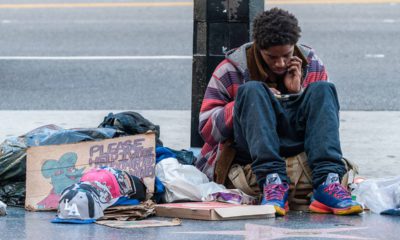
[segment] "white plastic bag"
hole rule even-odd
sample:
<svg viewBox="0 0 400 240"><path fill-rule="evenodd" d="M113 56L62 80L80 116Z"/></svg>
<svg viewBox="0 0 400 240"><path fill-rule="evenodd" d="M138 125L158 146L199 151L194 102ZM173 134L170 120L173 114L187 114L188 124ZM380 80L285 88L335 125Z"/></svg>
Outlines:
<svg viewBox="0 0 400 240"><path fill-rule="evenodd" d="M0 202L0 216L3 216L7 214L6 207L7 209L7 205L1 201Z"/></svg>
<svg viewBox="0 0 400 240"><path fill-rule="evenodd" d="M363 204L373 212L376 213L381 213L387 210L392 209L398 209L400 206L400 177L391 177L393 178L375 179L369 179L362 182L356 187L352 194L356 196L357 201Z"/></svg>
<svg viewBox="0 0 400 240"><path fill-rule="evenodd" d="M164 185L166 189L166 193L164 195L165 202L188 201L201 201L210 194L223 191L226 189L223 185L218 184L214 182L209 182L207 176L192 165L185 165L181 164L174 158L165 158L156 165L156 175Z"/></svg>

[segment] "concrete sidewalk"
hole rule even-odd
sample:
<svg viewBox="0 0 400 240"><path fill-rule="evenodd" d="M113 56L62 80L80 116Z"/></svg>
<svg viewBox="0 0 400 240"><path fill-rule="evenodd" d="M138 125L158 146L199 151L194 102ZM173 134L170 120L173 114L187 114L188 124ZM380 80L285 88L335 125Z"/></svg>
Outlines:
<svg viewBox="0 0 400 240"><path fill-rule="evenodd" d="M338 216L327 214L314 214L291 211L287 216L267 219L223 221L214 222L183 219L181 226L170 227L128 229L118 229L92 224L74 225L49 223L55 216L55 212L28 212L21 208L8 207L8 216L0 217L0 239L59 239L158 239L190 240L205 239L227 240L238 239L258 240L275 239L371 239L398 239L398 228L400 221L400 217L379 215L368 212L354 216ZM371 178L398 175L400 168L400 149L398 145L400 141L400 112L341 112L341 138L344 155L358 163L362 175ZM37 127L48 124L56 124L64 128L83 127L96 127L110 111L0 111L0 123L2 127L0 134L0 141L9 136L23 134ZM145 117L161 127L161 138L166 146L178 149L189 147L190 133L190 111L138 111ZM167 218L151 217L152 220L168 220ZM111 111L115 113L120 111Z"/></svg>
<svg viewBox="0 0 400 240"><path fill-rule="evenodd" d="M357 163L360 169L360 175L371 178L392 176L400 174L400 112L376 112L354 111L345 111L340 114L341 124L340 132L342 145L343 155ZM0 111L0 127L1 125L0 138L1 143L7 136L18 136L40 126L50 124L55 124L65 128L96 127L102 122L104 117L110 112L116 113L121 111L117 110L103 111ZM178 111L156 110L147 111L138 110L138 112L155 124L160 125L161 131L161 138L165 146L177 149L186 149L190 147L190 111Z"/></svg>

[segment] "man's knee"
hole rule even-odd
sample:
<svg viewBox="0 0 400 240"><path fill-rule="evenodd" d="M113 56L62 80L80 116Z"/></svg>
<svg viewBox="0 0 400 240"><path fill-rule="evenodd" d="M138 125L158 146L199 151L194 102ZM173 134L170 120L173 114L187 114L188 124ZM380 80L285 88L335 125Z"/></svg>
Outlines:
<svg viewBox="0 0 400 240"><path fill-rule="evenodd" d="M331 91L336 91L335 86L333 83L324 81L318 81L320 82L315 82L310 84L308 87L309 90L314 92L314 91L318 92Z"/></svg>
<svg viewBox="0 0 400 240"><path fill-rule="evenodd" d="M256 93L262 94L266 94L267 91L266 90L265 86L262 82L256 81L250 81L241 85L238 90L238 93L247 95L248 94L258 94Z"/></svg>
<svg viewBox="0 0 400 240"><path fill-rule="evenodd" d="M339 109L340 107L337 94L336 89L333 83L328 82L324 82L320 81L322 82L316 82L311 84L307 87L305 95L308 103L313 105L316 104L320 106L324 103L331 103Z"/></svg>
<svg viewBox="0 0 400 240"><path fill-rule="evenodd" d="M315 82L310 84L307 88L308 94L312 95L311 96L319 98L324 97L328 97L334 96L334 98L337 98L337 94L335 86L333 83L322 81L318 82Z"/></svg>

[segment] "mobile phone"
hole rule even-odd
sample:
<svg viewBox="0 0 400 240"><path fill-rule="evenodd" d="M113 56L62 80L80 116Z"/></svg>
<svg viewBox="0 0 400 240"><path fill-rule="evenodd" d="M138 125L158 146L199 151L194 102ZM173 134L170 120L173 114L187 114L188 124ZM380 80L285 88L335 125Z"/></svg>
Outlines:
<svg viewBox="0 0 400 240"><path fill-rule="evenodd" d="M297 99L297 97L301 95L301 91L300 93L290 94L283 94L275 95L275 96L278 100L285 101Z"/></svg>

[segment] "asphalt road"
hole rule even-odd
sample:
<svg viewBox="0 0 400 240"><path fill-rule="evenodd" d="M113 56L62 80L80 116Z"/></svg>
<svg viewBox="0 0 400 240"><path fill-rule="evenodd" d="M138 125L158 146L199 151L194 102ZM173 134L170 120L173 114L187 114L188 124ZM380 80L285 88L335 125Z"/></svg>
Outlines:
<svg viewBox="0 0 400 240"><path fill-rule="evenodd" d="M120 7L105 6L93 7L52 7L45 5L40 8L7 8L0 6L0 110L33 110L138 109L189 110L191 102L191 65L193 22L193 6L188 2L163 0L171 5L166 6L139 6L135 5ZM298 16L303 32L301 42L313 46L326 65L331 79L337 86L341 102L342 110L400 110L399 102L400 46L397 42L400 37L400 1L392 0L398 3L363 4L292 4L278 5L293 12ZM52 3L67 2L66 0L48 1L21 1L17 3ZM67 3L97 3L110 1L82 1L74 0ZM16 4L8 0L1 0L0 4ZM130 3L134 1L112 1L122 3Z"/></svg>

